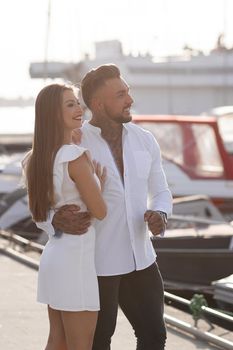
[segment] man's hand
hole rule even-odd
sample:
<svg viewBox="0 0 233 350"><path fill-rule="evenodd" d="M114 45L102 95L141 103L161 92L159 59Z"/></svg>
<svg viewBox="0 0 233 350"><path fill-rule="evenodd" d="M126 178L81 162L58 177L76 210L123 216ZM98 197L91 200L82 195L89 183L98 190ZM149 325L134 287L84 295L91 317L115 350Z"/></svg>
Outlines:
<svg viewBox="0 0 233 350"><path fill-rule="evenodd" d="M91 224L91 216L89 212L80 212L80 207L79 207L75 205L66 205L62 207L55 213L55 214L53 218L52 223L54 227L55 228L67 233L75 235L79 235L83 234L87 232L89 227Z"/></svg>
<svg viewBox="0 0 233 350"><path fill-rule="evenodd" d="M166 222L163 218L163 217L159 212L150 210L147 210L144 215L144 219L148 224L149 229L152 233L154 235L158 235L164 232L166 228Z"/></svg>

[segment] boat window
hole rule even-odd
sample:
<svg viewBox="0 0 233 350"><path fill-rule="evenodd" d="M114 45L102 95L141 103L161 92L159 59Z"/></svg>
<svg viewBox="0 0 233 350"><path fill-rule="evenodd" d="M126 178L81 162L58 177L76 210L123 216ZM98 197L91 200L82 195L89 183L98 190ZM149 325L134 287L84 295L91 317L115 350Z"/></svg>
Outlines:
<svg viewBox="0 0 233 350"><path fill-rule="evenodd" d="M163 158L172 161L180 166L188 173L190 177L210 177L217 178L223 176L224 172L222 161L219 153L213 128L209 125L204 125L192 123L188 123L156 122L140 122L140 126L152 132L160 146Z"/></svg>
<svg viewBox="0 0 233 350"><path fill-rule="evenodd" d="M182 131L180 125L173 123L168 123L158 122L154 123L150 122L140 122L140 126L149 131L154 135L160 146L163 158L170 160L172 160L176 163L182 165L184 160L183 157L183 148ZM176 135L176 137L173 136Z"/></svg>
<svg viewBox="0 0 233 350"><path fill-rule="evenodd" d="M228 153L233 154L233 114L229 114L227 115L218 117L218 120L219 130L224 143L225 148Z"/></svg>
<svg viewBox="0 0 233 350"><path fill-rule="evenodd" d="M197 174L202 176L217 177L222 176L224 171L222 162L220 154L218 148L214 131L212 127L208 125L192 124L191 126L193 131L194 139L196 140L194 149L196 154L196 170L195 168Z"/></svg>

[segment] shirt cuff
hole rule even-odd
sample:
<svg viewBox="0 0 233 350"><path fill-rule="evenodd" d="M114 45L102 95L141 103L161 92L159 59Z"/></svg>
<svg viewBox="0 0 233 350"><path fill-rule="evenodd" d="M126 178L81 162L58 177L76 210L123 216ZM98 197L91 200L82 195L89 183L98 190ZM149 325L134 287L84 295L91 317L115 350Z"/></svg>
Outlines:
<svg viewBox="0 0 233 350"><path fill-rule="evenodd" d="M53 217L55 213L54 210L50 210L47 217L47 220L42 222L36 222L36 226L40 229L44 231L49 235L47 236L54 236L56 233L54 228L52 224Z"/></svg>

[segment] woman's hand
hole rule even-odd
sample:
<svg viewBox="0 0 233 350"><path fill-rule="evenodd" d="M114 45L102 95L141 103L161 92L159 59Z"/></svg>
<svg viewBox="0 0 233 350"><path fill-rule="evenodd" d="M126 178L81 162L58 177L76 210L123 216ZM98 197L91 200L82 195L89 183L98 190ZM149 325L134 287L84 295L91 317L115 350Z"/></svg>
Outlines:
<svg viewBox="0 0 233 350"><path fill-rule="evenodd" d="M101 191L103 192L104 187L107 175L107 170L105 166L103 168L100 163L94 160L93 159L93 163L95 171L96 174L99 179L101 187Z"/></svg>

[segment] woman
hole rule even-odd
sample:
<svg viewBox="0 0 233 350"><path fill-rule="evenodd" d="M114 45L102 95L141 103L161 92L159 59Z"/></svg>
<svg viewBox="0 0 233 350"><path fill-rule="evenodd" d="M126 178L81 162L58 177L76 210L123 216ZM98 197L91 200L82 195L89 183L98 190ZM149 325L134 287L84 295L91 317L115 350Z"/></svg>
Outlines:
<svg viewBox="0 0 233 350"><path fill-rule="evenodd" d="M50 208L58 208L66 204L75 204L80 206L83 211L89 211L94 218L101 220L106 216L106 206L101 193L106 175L105 169L100 171L99 178L94 172L94 167L87 150L72 143L72 130L81 127L82 119L82 110L74 88L65 85L53 84L42 89L37 97L35 107L35 125L33 146L31 151L24 162L28 193L30 210L35 221L45 221ZM94 263L95 230L92 225L84 235L73 235L64 233L50 237L41 256L38 279L38 301L47 304L50 324L50 332L46 350L91 350L99 307L98 286Z"/></svg>

